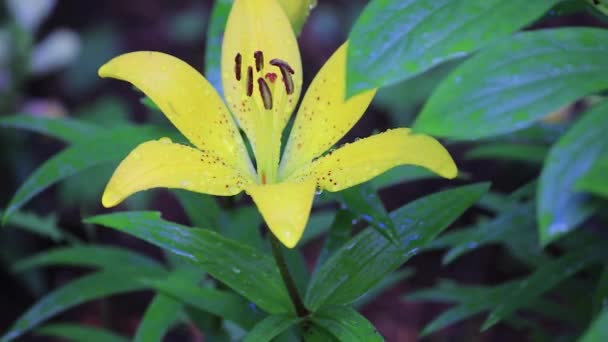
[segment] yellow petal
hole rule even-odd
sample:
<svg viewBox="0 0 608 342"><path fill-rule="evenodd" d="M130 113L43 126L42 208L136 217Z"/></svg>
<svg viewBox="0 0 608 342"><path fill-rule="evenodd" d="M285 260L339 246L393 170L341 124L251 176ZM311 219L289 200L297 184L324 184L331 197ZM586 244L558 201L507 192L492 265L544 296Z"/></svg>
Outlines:
<svg viewBox="0 0 608 342"><path fill-rule="evenodd" d="M290 22L280 4L275 0L235 0L227 22L222 49L222 81L227 103L254 147L258 160L260 151L258 145L271 145L264 148L278 148L280 144L280 136L299 98L302 80L302 70L299 49ZM290 65L294 73L290 76L293 81L293 92L288 95L282 76L280 68L269 63L276 58ZM272 109L265 108L258 81L261 78L268 84L272 98ZM259 51L264 60L258 72L255 55ZM276 78L273 83L266 75L270 73L276 74ZM252 78L249 82L248 67L252 69ZM272 143L261 142L262 139L272 139ZM251 83L251 95L248 97L248 87ZM236 58L240 58L240 69L237 65Z"/></svg>
<svg viewBox="0 0 608 342"><path fill-rule="evenodd" d="M234 195L240 192L251 180L225 163L222 159L208 152L199 150L183 145L173 143L167 138L163 138L157 141L150 141L143 143L137 147L123 160L115 171L106 188L102 197L102 204L106 207L111 207L116 205L132 194L140 191L158 187L169 188L178 188L201 193L224 196Z"/></svg>
<svg viewBox="0 0 608 342"><path fill-rule="evenodd" d="M435 139L426 135L412 133L410 129L400 128L387 131L346 145L319 159L290 177L291 181L313 178L317 180L319 187L331 191L339 191L366 181L394 167L401 165L414 165L426 168L445 178L454 178L457 174L457 168L448 151Z"/></svg>
<svg viewBox="0 0 608 342"><path fill-rule="evenodd" d="M314 79L307 91L300 107L281 162L280 178L283 179L327 150L346 134L360 118L369 105L375 94L375 89L356 95L345 101L346 81L346 62L347 42L340 47L326 63Z"/></svg>
<svg viewBox="0 0 608 342"><path fill-rule="evenodd" d="M217 93L206 79L191 66L177 58L163 53L141 51L125 54L114 58L99 69L99 76L123 80L131 83L147 95L192 144L201 149L211 150L222 157L226 162L244 173L253 172L244 144L236 126L225 105Z"/></svg>
<svg viewBox="0 0 608 342"><path fill-rule="evenodd" d="M287 247L293 248L301 238L307 223L312 205L316 185L314 181L310 180L302 182L287 182L263 185L252 184L246 188L246 192L252 197L259 210L264 218L266 223L274 235Z"/></svg>

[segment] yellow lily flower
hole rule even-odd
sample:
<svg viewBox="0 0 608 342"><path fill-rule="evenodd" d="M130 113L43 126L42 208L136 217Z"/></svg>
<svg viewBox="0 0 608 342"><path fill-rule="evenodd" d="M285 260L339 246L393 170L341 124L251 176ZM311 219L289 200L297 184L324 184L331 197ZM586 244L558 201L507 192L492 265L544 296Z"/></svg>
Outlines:
<svg viewBox="0 0 608 342"><path fill-rule="evenodd" d="M323 155L346 134L366 110L375 94L374 89L345 100L346 59L347 43L343 44L324 65L312 82L301 103L287 144L280 159L281 135L299 99L302 81L302 66L297 42L288 19L277 0L236 0L228 19L222 49L222 80L226 104L203 76L185 62L169 55L157 52L133 52L116 57L100 68L99 75L123 80L132 83L149 97L194 147L173 143L167 138L143 143L134 149L118 166L104 192L102 202L105 207L115 206L135 192L157 187L174 188L221 196L232 196L244 190L252 197L271 231L285 246L293 248L301 237L309 217L316 188L334 192L362 183L396 166L407 164L422 166L446 178L456 177L457 169L451 157L441 144L432 137L413 133L407 128L393 129L343 146ZM238 127L246 133L256 159L255 169L249 157Z"/></svg>

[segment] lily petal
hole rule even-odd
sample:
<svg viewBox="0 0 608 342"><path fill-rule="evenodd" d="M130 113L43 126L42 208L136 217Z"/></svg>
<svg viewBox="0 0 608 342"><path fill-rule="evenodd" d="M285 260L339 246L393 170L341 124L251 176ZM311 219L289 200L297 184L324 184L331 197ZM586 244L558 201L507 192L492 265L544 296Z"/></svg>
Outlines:
<svg viewBox="0 0 608 342"><path fill-rule="evenodd" d="M253 169L237 127L221 98L207 80L193 68L178 58L163 53L155 52L141 51L121 55L111 60L99 69L99 76L104 77L111 77L129 82L146 94L162 111L174 125L192 144L201 149L210 150L223 157L226 163L245 173L253 173Z"/></svg>
<svg viewBox="0 0 608 342"><path fill-rule="evenodd" d="M326 151L344 136L360 118L367 108L375 95L375 90L367 91L345 100L346 88L346 56L348 43L344 43L325 64L314 79L306 93L295 120L281 163L279 178L284 179L298 169Z"/></svg>
<svg viewBox="0 0 608 342"><path fill-rule="evenodd" d="M157 141L149 141L141 144L137 147L123 160L115 171L106 188L102 197L102 204L106 207L113 207L132 194L140 191L158 187L186 189L190 191L222 196L234 195L240 192L244 186L251 182L251 178L244 176L240 172L229 166L220 158L208 152L199 150L183 145L173 143L167 138L163 138Z"/></svg>
<svg viewBox="0 0 608 342"><path fill-rule="evenodd" d="M270 230L283 244L289 248L293 248L301 238L309 218L316 186L315 182L311 180L301 182L287 182L263 185L253 184L246 188L246 192L252 197Z"/></svg>
<svg viewBox="0 0 608 342"><path fill-rule="evenodd" d="M260 140L270 134L274 134L275 145L280 142L280 135L299 99L302 80L302 71L301 60L296 38L289 20L280 4L275 0L235 0L227 22L223 43L221 67L223 88L227 103L251 142L255 150ZM289 95L280 67L269 63L276 58L287 63L294 73L287 76L293 81L293 88ZM272 109L266 109L260 88L259 78L268 85L271 96ZM252 74L250 80L248 73L250 67ZM256 65L256 59L261 65ZM272 131L263 131L268 128Z"/></svg>
<svg viewBox="0 0 608 342"><path fill-rule="evenodd" d="M448 151L435 139L426 135L412 133L410 129L400 128L387 131L343 146L329 154L316 160L310 166L299 171L288 180L295 181L312 178L317 180L319 187L333 192L342 190L364 182L394 167L401 165L414 165L423 167L432 171L445 178L453 179L457 174L457 168Z"/></svg>

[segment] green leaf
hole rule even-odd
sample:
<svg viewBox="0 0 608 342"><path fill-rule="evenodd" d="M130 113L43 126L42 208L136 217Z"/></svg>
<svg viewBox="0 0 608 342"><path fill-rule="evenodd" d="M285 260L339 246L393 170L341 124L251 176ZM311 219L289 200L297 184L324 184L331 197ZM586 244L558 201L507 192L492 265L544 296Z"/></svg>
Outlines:
<svg viewBox="0 0 608 342"><path fill-rule="evenodd" d="M420 334L421 336L425 336L435 332L455 323L472 317L480 313L491 309L509 297L511 293L523 283L517 281L507 282L495 287L461 285L448 280L440 281L438 286L434 288L421 290L411 294L405 298L409 301L454 302L457 304L433 319L433 321L426 325ZM557 315L568 315L572 312L567 311L551 302L537 298L531 301L523 304L526 309L531 309L540 313L546 313L550 309L548 317L553 317ZM508 323L518 317L509 316Z"/></svg>
<svg viewBox="0 0 608 342"><path fill-rule="evenodd" d="M583 115L573 126L552 148L548 156L541 174L538 187L537 206L537 217L539 224L539 232L541 243L546 245L573 229L594 212L594 206L587 195L576 190L575 183L581 177L592 167L597 158L608 153L608 139L605 139L605 133L608 126L608 101L594 107Z"/></svg>
<svg viewBox="0 0 608 342"><path fill-rule="evenodd" d="M605 265L602 271L596 287L592 302L593 308L594 313L599 313L603 310L608 309L608 265Z"/></svg>
<svg viewBox="0 0 608 342"><path fill-rule="evenodd" d="M50 324L39 328L34 331L35 335L54 337L74 341L101 342L128 342L129 340L125 337L116 334L109 331L94 327L68 323L57 323L55 324Z"/></svg>
<svg viewBox="0 0 608 342"><path fill-rule="evenodd" d="M207 38L205 50L205 61L204 74L207 79L222 97L223 95L221 76L221 49L225 28L230 11L232 7L232 0L215 0L209 21L209 26L207 32Z"/></svg>
<svg viewBox="0 0 608 342"><path fill-rule="evenodd" d="M391 213L391 217L396 227L398 243L391 242L372 228L367 228L352 239L336 252L319 270L313 278L306 294L305 301L308 308L314 311L323 306L348 304L354 301L377 284L387 275L395 270L445 229L488 190L489 184L473 184L434 194L415 201Z"/></svg>
<svg viewBox="0 0 608 342"><path fill-rule="evenodd" d="M282 314L283 315L273 315L269 316L260 322L247 334L243 340L243 342L267 342L272 341L272 339L285 331L292 326L303 320L303 319Z"/></svg>
<svg viewBox="0 0 608 342"><path fill-rule="evenodd" d="M583 342L602 342L608 340L608 310L604 310L595 320L591 326L578 341Z"/></svg>
<svg viewBox="0 0 608 342"><path fill-rule="evenodd" d="M50 158L36 170L29 177L20 187L11 200L3 216L4 221L33 197L52 185L70 176L94 166L119 159L127 155L134 147L143 142L161 136L159 131L151 127L127 127L116 129L96 135L72 145Z"/></svg>
<svg viewBox="0 0 608 342"><path fill-rule="evenodd" d="M502 40L480 52L459 66L438 88L431 97L414 124L414 129L437 136L459 139L477 139L512 132L529 126L542 117L586 95L608 88L608 78L604 77L608 69L608 59L604 58L608 51L608 30L588 28L565 28L558 29L522 32L509 39ZM531 4L546 3L542 1L525 1Z"/></svg>
<svg viewBox="0 0 608 342"><path fill-rule="evenodd" d="M438 178L437 175L421 167L411 166L401 166L393 168L374 178L369 182L373 188L377 190L383 188L393 186L401 183L421 180L426 179Z"/></svg>
<svg viewBox="0 0 608 342"><path fill-rule="evenodd" d="M502 212L495 218L487 222L482 223L464 233L463 231L456 231L454 235L450 235L439 237L435 242L439 242L443 239L449 239L451 247L442 260L442 264L449 264L459 257L467 253L484 245L495 243L503 243L511 249L515 248L525 254L516 254L525 261L529 261L533 263L542 257L534 231L535 227L534 212L534 206L528 204L524 204L512 208L508 208ZM527 248L517 248L522 244Z"/></svg>
<svg viewBox="0 0 608 342"><path fill-rule="evenodd" d="M334 221L331 225L327 236L325 239L322 249L317 260L315 269L319 269L331 255L332 255L351 238L352 224L354 217L350 212L340 209L336 214Z"/></svg>
<svg viewBox="0 0 608 342"><path fill-rule="evenodd" d="M291 23L293 30L296 35L299 35L311 11L317 4L317 0L279 0L279 2L285 12Z"/></svg>
<svg viewBox="0 0 608 342"><path fill-rule="evenodd" d="M396 241L396 229L383 204L376 192L371 185L364 183L341 191L339 194L347 210L369 224L388 239Z"/></svg>
<svg viewBox="0 0 608 342"><path fill-rule="evenodd" d="M48 136L63 140L70 143L74 143L88 139L92 136L100 132L99 128L87 123L73 119L61 118L52 118L28 115L20 114L21 115L7 116L0 119L0 127L7 128L20 129L39 133Z"/></svg>
<svg viewBox="0 0 608 342"><path fill-rule="evenodd" d="M1 342L5 342L13 340L19 337L43 321L59 313L88 301L120 293L133 291L143 288L140 277L153 277L156 275L145 272L143 269L135 269L130 270L128 277L125 277L125 273L124 269L118 272L108 271L101 271L84 276L73 281L47 294L31 307L17 320L0 340Z"/></svg>
<svg viewBox="0 0 608 342"><path fill-rule="evenodd" d="M253 327L263 316L254 310L247 301L232 292L205 287L201 287L192 281L185 281L181 278L175 278L145 280L145 283L158 291L174 298L185 304L234 322L242 328L247 330Z"/></svg>
<svg viewBox="0 0 608 342"><path fill-rule="evenodd" d="M177 319L182 309L182 303L162 293L156 294L146 310L139 324L133 341L138 342L145 342L162 341L165 335Z"/></svg>
<svg viewBox="0 0 608 342"><path fill-rule="evenodd" d="M356 300L353 304L355 308L360 308L366 305L371 302L386 290L394 286L403 280L410 277L414 274L414 270L409 268L404 268L406 269L399 270L391 274L386 277L377 285L368 291L362 296Z"/></svg>
<svg viewBox="0 0 608 342"><path fill-rule="evenodd" d="M340 341L363 341L367 342L378 341L385 341L382 337L376 330L374 326L365 318L352 308L346 307L330 307L314 313L311 320L314 324L323 328L332 334Z"/></svg>
<svg viewBox="0 0 608 342"><path fill-rule="evenodd" d="M137 253L121 248L90 245L81 245L83 246L61 247L30 256L17 262L12 268L16 271L21 272L32 268L50 266L66 266L93 267L104 268L111 270L130 268L134 268L145 269L151 271L157 271L161 276L165 272L163 266L154 260Z"/></svg>
<svg viewBox="0 0 608 342"><path fill-rule="evenodd" d="M515 161L525 162L535 164L542 164L548 151L548 148L544 146L510 143L490 143L477 146L467 152L464 158L473 160L480 159L493 159Z"/></svg>
<svg viewBox="0 0 608 342"><path fill-rule="evenodd" d="M192 225L201 228L218 229L219 221L221 214L221 210L214 197L209 195L178 189L174 189L173 192L182 206L188 217Z"/></svg>
<svg viewBox="0 0 608 342"><path fill-rule="evenodd" d="M500 0L464 0L460 1L446 0L429 1L423 0L374 0L367 6L355 24L349 36L347 97L366 90L393 84L416 75L446 61L464 56L525 26L541 16L560 0L537 1L519 0L504 1Z"/></svg>
<svg viewBox="0 0 608 342"><path fill-rule="evenodd" d="M51 214L45 217L38 216L37 214L25 212L15 212L8 220L7 225L9 225L23 229L41 236L49 238L54 241L59 241L63 239L63 233L57 225L57 219L55 215ZM0 216L4 216L3 211L0 210Z"/></svg>
<svg viewBox="0 0 608 342"><path fill-rule="evenodd" d="M602 159L598 159L592 167L580 178L578 180L575 185L576 190L584 191L604 197L608 197L608 157L602 156Z"/></svg>
<svg viewBox="0 0 608 342"><path fill-rule="evenodd" d="M519 282L519 286L514 287L508 296L503 296L501 301L495 307L482 326L482 330L486 330L505 318L511 315L517 310L525 306L544 293L558 284L565 279L572 276L582 269L586 267L591 263L598 262L607 256L605 245L602 240L588 245L579 250L573 251L551 262L545 264L529 276Z"/></svg>
<svg viewBox="0 0 608 342"><path fill-rule="evenodd" d="M205 229L191 228L163 220L158 212L123 212L87 218L85 222L104 226L123 231L188 259L193 263L200 266L211 275L232 288L238 293L247 298L264 310L270 313L278 313L291 312L293 308L276 266L271 258L248 246L226 238L212 231Z"/></svg>

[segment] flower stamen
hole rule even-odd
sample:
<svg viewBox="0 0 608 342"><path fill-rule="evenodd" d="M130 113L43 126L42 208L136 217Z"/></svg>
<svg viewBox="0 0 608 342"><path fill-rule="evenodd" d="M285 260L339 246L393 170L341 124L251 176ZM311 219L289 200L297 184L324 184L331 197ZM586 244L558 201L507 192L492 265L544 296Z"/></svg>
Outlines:
<svg viewBox="0 0 608 342"><path fill-rule="evenodd" d="M270 64L279 68L280 69L287 94L290 95L294 93L294 84L292 76L295 73L292 67L286 62L282 60L278 59L274 59L270 61Z"/></svg>
<svg viewBox="0 0 608 342"><path fill-rule="evenodd" d="M247 96L252 96L253 92L253 70L251 66L249 66L247 70Z"/></svg>
<svg viewBox="0 0 608 342"><path fill-rule="evenodd" d="M262 69L263 71L264 59L263 52L261 51L256 51L254 54L256 69L257 72L260 72Z"/></svg>
<svg viewBox="0 0 608 342"><path fill-rule="evenodd" d="M236 80L239 81L241 80L241 73L242 61L242 57L240 53L237 53L236 57L235 55L235 67L234 71L235 71Z"/></svg>
<svg viewBox="0 0 608 342"><path fill-rule="evenodd" d="M272 94L268 85L264 79L260 77L257 81L258 81L258 85L259 87L260 93L264 106L264 108L268 110L272 109L273 105L273 103Z"/></svg>

